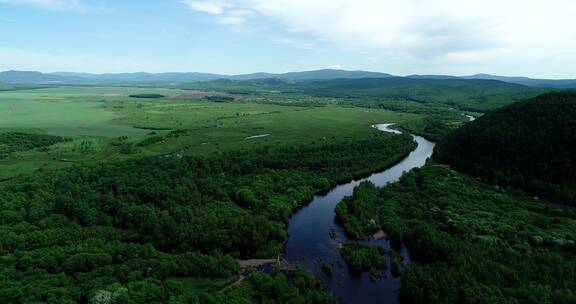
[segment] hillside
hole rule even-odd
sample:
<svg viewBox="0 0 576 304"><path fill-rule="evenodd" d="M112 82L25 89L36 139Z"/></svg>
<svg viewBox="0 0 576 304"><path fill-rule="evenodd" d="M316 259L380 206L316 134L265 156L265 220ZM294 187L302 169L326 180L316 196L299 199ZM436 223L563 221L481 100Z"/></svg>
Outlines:
<svg viewBox="0 0 576 304"><path fill-rule="evenodd" d="M41 73L42 72L30 71L5 71L0 73L0 82L11 83L28 84L49 83L62 82L66 80L66 77L58 75Z"/></svg>
<svg viewBox="0 0 576 304"><path fill-rule="evenodd" d="M560 79L556 80L548 79L536 79L525 77L515 77L499 76L487 74L475 74L477 75L465 76L460 78L467 79L474 79L495 80L518 84L535 87L561 88L565 89L570 88L576 88L576 79Z"/></svg>
<svg viewBox="0 0 576 304"><path fill-rule="evenodd" d="M10 90L14 88L12 85L1 82L0 83L0 91L5 90Z"/></svg>
<svg viewBox="0 0 576 304"><path fill-rule="evenodd" d="M334 97L379 97L410 100L422 103L440 103L460 108L464 110L483 111L495 108L533 94L535 90L524 86L489 80L432 79L386 78L382 79L368 79L350 80L342 79L330 81L313 81L302 84L307 91L312 92L318 95Z"/></svg>
<svg viewBox="0 0 576 304"><path fill-rule="evenodd" d="M503 185L508 185L525 189L537 195L546 195L563 202L576 204L576 92L570 91L544 94L535 98L520 102L489 113L472 123L466 125L452 133L439 143L436 152L437 158L465 172L477 175L491 182Z"/></svg>
<svg viewBox="0 0 576 304"><path fill-rule="evenodd" d="M388 77L384 78L340 79L295 81L280 79L267 79L242 81L222 80L184 84L180 87L184 89L193 89L216 90L231 92L255 91L266 92L272 91L276 92L297 94L299 93L322 97L353 99L364 101L368 98L375 99L407 100L425 104L430 103L442 104L466 110L477 111L485 111L503 106L522 99L532 97L544 92L544 90L492 80L433 79Z"/></svg>
<svg viewBox="0 0 576 304"><path fill-rule="evenodd" d="M464 76L436 75L413 75L407 76L408 78L423 79L457 79L480 80L495 80L509 83L522 85L532 87L565 89L576 88L576 79L541 79L517 76L515 77L486 74L481 73L479 74Z"/></svg>

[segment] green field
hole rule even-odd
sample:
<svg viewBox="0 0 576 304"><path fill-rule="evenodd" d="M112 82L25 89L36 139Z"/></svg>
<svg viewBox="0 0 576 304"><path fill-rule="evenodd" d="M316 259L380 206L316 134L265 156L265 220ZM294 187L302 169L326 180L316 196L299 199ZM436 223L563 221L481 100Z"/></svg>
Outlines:
<svg viewBox="0 0 576 304"><path fill-rule="evenodd" d="M55 135L72 136L92 136L111 137L124 135L131 136L145 134L145 131L126 126L111 123L119 114L106 110L103 100L110 97L122 97L135 91L146 91L141 89L123 88L55 88L53 89L43 89L19 91L0 92L0 129L33 129Z"/></svg>
<svg viewBox="0 0 576 304"><path fill-rule="evenodd" d="M247 149L264 145L289 145L346 138L356 138L369 132L371 124L387 122L406 123L420 119L421 115L366 108L340 106L329 103L321 107L292 106L280 98L264 103L260 100L245 99L224 103L199 99L175 98L185 91L173 89L164 89L73 87L0 92L0 132L14 131L54 135L69 137L72 141L55 144L47 149L31 149L5 155L0 159L0 178L9 178L17 175L31 173L39 169L52 169L66 167L76 163L97 162L166 154L183 155L210 155L228 150ZM160 99L148 99L128 98L130 94L158 93L168 97ZM158 140L149 144L138 144L150 137L154 137ZM122 147L135 146L129 153L123 153ZM250 139L245 138L264 134L268 136Z"/></svg>

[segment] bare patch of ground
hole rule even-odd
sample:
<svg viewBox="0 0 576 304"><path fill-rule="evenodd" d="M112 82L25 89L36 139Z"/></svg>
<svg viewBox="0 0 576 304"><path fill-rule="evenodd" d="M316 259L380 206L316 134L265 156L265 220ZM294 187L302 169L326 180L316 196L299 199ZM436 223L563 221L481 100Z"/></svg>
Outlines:
<svg viewBox="0 0 576 304"><path fill-rule="evenodd" d="M381 240L389 238L388 237L388 235L383 230L379 230L381 231L376 232L372 237L377 240Z"/></svg>
<svg viewBox="0 0 576 304"><path fill-rule="evenodd" d="M252 259L248 260L239 260L240 267L243 268L256 268L267 265L278 263L278 259Z"/></svg>

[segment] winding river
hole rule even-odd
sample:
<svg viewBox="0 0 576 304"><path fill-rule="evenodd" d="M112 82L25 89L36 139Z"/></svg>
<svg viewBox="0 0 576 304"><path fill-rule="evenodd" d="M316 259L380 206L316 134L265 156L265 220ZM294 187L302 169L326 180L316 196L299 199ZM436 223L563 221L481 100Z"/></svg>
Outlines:
<svg viewBox="0 0 576 304"><path fill-rule="evenodd" d="M342 227L335 223L335 209L337 205L344 197L352 195L354 189L360 182L368 180L380 187L399 180L403 173L418 167L422 167L432 154L435 144L419 136L411 135L417 144L417 148L404 159L392 167L381 172L373 174L366 178L339 185L335 187L325 194L315 196L311 203L294 215L290 220L288 229L289 237L284 258L292 265L299 266L314 273L336 297L340 303L398 303L397 292L400 286L400 279L393 276L388 269L384 278L377 280L372 280L367 272L357 277L350 272L346 263L341 256L339 250L340 244L351 241L346 235ZM322 261L334 265L332 276L328 276L321 271ZM390 128L391 124L380 124L373 127L385 132L399 133L399 131ZM362 242L369 244L378 244L389 249L389 242L385 240L377 240L373 239ZM404 263L410 263L410 255L405 247L401 253L404 258ZM334 233L330 233L331 230L336 232L334 238Z"/></svg>

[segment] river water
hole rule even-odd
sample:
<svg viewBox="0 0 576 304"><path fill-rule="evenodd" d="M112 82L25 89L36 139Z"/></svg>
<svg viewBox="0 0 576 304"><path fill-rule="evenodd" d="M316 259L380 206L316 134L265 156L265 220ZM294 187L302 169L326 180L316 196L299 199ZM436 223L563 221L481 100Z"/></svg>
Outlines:
<svg viewBox="0 0 576 304"><path fill-rule="evenodd" d="M389 183L398 181L403 174L411 169L423 166L428 158L432 155L435 144L419 136L411 135L419 146L404 159L389 169L373 174L366 178L349 182L335 187L325 194L315 196L311 203L296 213L290 220L288 229L289 237L284 258L292 265L301 267L313 273L326 284L327 288L336 296L340 303L398 303L397 292L400 286L400 279L391 275L389 266L383 279L374 280L366 273L359 276L352 274L340 254L339 249L340 244L350 241L340 226L335 221L335 209L337 205L344 197L352 195L355 187L362 181L368 180L381 188ZM332 276L328 276L321 271L322 261L334 265ZM380 124L373 127L385 132L397 133L398 131L390 128L391 124ZM389 249L389 242L385 240L368 240L362 243L377 244ZM401 253L404 258L404 263L410 263L410 258L408 250L404 247ZM332 228L336 233L336 237L329 235Z"/></svg>

